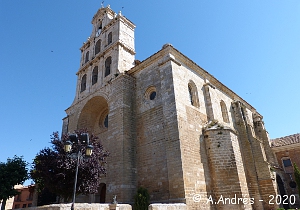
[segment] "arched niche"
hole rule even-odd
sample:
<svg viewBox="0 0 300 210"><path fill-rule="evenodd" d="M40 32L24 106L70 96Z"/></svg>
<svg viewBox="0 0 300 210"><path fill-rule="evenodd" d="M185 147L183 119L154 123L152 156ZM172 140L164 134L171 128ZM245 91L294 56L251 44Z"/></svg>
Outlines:
<svg viewBox="0 0 300 210"><path fill-rule="evenodd" d="M77 129L80 129L87 128L89 132L95 133L99 133L101 129L107 129L108 128L104 126L104 128L103 127L99 121L100 120L104 120L106 119L102 119L103 115L107 116L109 111L108 104L105 98L101 96L96 96L89 100L84 106L79 116L77 125Z"/></svg>

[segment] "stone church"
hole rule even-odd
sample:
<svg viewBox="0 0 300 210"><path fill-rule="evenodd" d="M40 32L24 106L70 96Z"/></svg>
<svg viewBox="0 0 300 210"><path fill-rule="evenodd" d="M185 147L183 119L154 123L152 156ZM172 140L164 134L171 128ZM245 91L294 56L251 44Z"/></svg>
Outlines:
<svg viewBox="0 0 300 210"><path fill-rule="evenodd" d="M77 72L77 82L75 99L70 107L66 109L67 116L63 119L63 133L72 132L83 127L98 136L105 149L110 152L107 167L107 175L103 177L98 194L89 197L90 202L110 202L115 194L119 203L132 203L138 187L145 187L149 191L151 203L186 203L189 209L272 209L278 206L269 202L271 195L276 195L277 187L273 170L277 164L269 145L269 138L260 114L248 103L170 44L165 44L159 51L142 61L135 60L134 31L135 25L121 13L117 14L108 6L99 9L92 19L93 30L90 36L80 49L81 53L80 66Z"/></svg>

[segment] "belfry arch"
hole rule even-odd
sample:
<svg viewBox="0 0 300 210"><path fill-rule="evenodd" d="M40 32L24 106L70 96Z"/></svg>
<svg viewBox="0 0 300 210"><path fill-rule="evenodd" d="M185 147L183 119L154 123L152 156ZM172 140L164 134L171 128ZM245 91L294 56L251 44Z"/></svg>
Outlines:
<svg viewBox="0 0 300 210"><path fill-rule="evenodd" d="M109 109L107 101L104 97L100 96L96 96L96 97L91 98L84 106L79 115L77 126L77 129L87 128L90 132L97 134L104 130L107 130L108 125L107 124Z"/></svg>

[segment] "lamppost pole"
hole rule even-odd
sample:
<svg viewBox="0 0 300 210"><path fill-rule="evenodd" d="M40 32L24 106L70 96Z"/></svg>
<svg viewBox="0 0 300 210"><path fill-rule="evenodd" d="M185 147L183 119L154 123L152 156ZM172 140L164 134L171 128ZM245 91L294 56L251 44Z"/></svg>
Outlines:
<svg viewBox="0 0 300 210"><path fill-rule="evenodd" d="M76 195L76 191L78 172L79 164L84 155L81 151L81 150L85 144L86 148L86 152L85 156L88 157L90 157L92 153L93 146L89 144L89 137L87 133L84 133L80 135L79 140L77 134L73 134L69 135L69 137L67 141L65 141L64 145L64 149L67 153L70 152L73 144L77 144L77 152L70 155L70 157L76 158L76 169L74 182L73 195L72 201L71 210L74 210L75 199Z"/></svg>
<svg viewBox="0 0 300 210"><path fill-rule="evenodd" d="M73 193L73 197L72 201L71 210L74 210L74 206L76 194L76 190L77 182L78 171L79 161L81 154L80 148L77 154L76 168L75 177L74 184Z"/></svg>

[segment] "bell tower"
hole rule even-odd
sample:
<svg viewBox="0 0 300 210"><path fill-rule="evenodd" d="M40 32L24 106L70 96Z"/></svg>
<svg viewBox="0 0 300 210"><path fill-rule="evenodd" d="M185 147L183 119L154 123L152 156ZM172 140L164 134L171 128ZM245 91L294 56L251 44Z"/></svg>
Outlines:
<svg viewBox="0 0 300 210"><path fill-rule="evenodd" d="M131 69L134 65L135 56L134 39L134 33L135 25L120 13L117 14L111 10L109 6L100 8L94 16L91 22L93 26L92 32L90 36L80 49L81 51L81 57L79 71L76 73L78 77L76 95L75 101L79 100L94 92L105 85L120 74Z"/></svg>
<svg viewBox="0 0 300 210"><path fill-rule="evenodd" d="M110 154L107 160L107 176L102 176L99 188L101 193L96 196L101 197L95 202L110 202L114 195L118 195L118 202L132 203L137 184L136 178L135 147L135 117L133 108L135 95L134 89L135 85L135 78L123 72L130 70L134 65L135 56L134 43L134 33L135 25L120 13L113 12L108 5L99 9L93 17L91 22L93 27L90 35L80 48L81 56L79 69L76 74L77 78L76 95L74 100L70 107L66 110L67 115L63 120L63 134L84 128L95 135L100 139L103 146Z"/></svg>

